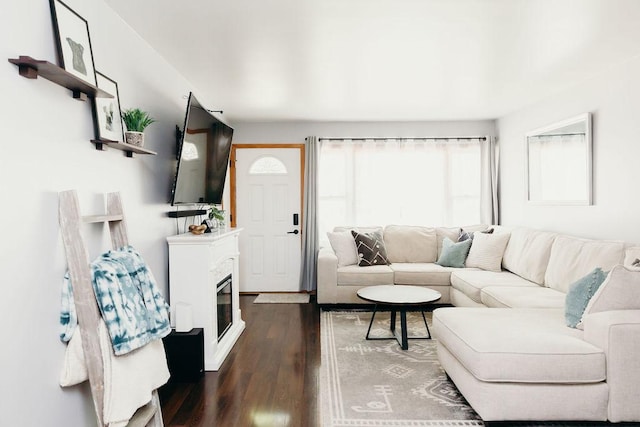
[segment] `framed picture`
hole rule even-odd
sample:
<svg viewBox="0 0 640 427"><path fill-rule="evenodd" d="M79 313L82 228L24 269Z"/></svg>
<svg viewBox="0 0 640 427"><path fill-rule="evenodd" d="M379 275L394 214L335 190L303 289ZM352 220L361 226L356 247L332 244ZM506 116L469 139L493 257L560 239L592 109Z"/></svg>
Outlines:
<svg viewBox="0 0 640 427"><path fill-rule="evenodd" d="M75 12L60 0L50 0L50 4L55 35L59 64L64 70L93 85L97 86L93 57L87 21Z"/></svg>
<svg viewBox="0 0 640 427"><path fill-rule="evenodd" d="M99 140L124 142L123 135L124 133L119 99L119 95L117 83L96 70L97 87L113 95L115 98L100 98L96 97L94 100L94 113L96 117L96 138Z"/></svg>

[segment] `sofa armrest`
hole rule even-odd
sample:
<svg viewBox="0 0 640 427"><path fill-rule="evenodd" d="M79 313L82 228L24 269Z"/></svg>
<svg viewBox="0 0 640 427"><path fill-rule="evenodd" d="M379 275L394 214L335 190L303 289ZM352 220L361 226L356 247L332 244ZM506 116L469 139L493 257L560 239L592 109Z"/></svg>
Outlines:
<svg viewBox="0 0 640 427"><path fill-rule="evenodd" d="M640 401L640 351L640 310L617 310L601 312L586 315L584 319L584 340L604 350L606 356L607 370L607 383L609 387L609 421L615 422L634 421L640 420L640 406L636 403Z"/></svg>
<svg viewBox="0 0 640 427"><path fill-rule="evenodd" d="M317 272L317 302L320 304L331 304L336 303L337 283L337 277L338 259L331 247L321 247L318 253Z"/></svg>

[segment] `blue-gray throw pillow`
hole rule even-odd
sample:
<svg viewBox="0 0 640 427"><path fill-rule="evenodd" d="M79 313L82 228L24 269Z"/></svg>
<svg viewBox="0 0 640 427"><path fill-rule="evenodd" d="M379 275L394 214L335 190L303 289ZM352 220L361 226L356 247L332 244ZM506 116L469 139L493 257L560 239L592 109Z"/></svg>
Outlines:
<svg viewBox="0 0 640 427"><path fill-rule="evenodd" d="M472 243L472 239L468 239L461 242L454 243L454 242L446 236L443 241L443 245L441 253L436 263L437 264L446 267L454 267L461 268L465 267L465 261L469 252Z"/></svg>
<svg viewBox="0 0 640 427"><path fill-rule="evenodd" d="M595 268L592 272L570 285L565 301L565 317L566 325L573 328L576 328L581 319L585 309L598 288L602 285L607 276L608 272L603 272L601 268Z"/></svg>

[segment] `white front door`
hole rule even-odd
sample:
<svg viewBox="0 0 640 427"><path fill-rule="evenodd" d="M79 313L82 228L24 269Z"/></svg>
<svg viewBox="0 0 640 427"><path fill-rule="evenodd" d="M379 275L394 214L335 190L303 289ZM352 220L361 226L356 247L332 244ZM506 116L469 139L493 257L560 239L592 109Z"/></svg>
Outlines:
<svg viewBox="0 0 640 427"><path fill-rule="evenodd" d="M240 292L269 292L300 291L299 278L301 254L301 165L301 148L243 148L240 143L235 150L235 225L243 230L239 237L240 257Z"/></svg>

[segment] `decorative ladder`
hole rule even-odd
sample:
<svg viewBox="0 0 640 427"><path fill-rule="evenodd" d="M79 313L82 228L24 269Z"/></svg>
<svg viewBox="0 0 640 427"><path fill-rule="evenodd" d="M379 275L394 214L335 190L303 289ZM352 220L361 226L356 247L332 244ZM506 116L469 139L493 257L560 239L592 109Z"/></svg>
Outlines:
<svg viewBox="0 0 640 427"><path fill-rule="evenodd" d="M104 370L99 343L98 330L100 315L93 290L90 266L90 258L80 231L82 223L109 223L112 248L117 249L128 245L126 225L119 193L107 193L107 215L81 216L76 190L70 190L59 193L59 219L73 292L83 350L88 373L92 397L99 427L104 427ZM146 405L138 409L126 427L164 427L157 390L153 392L152 400Z"/></svg>

